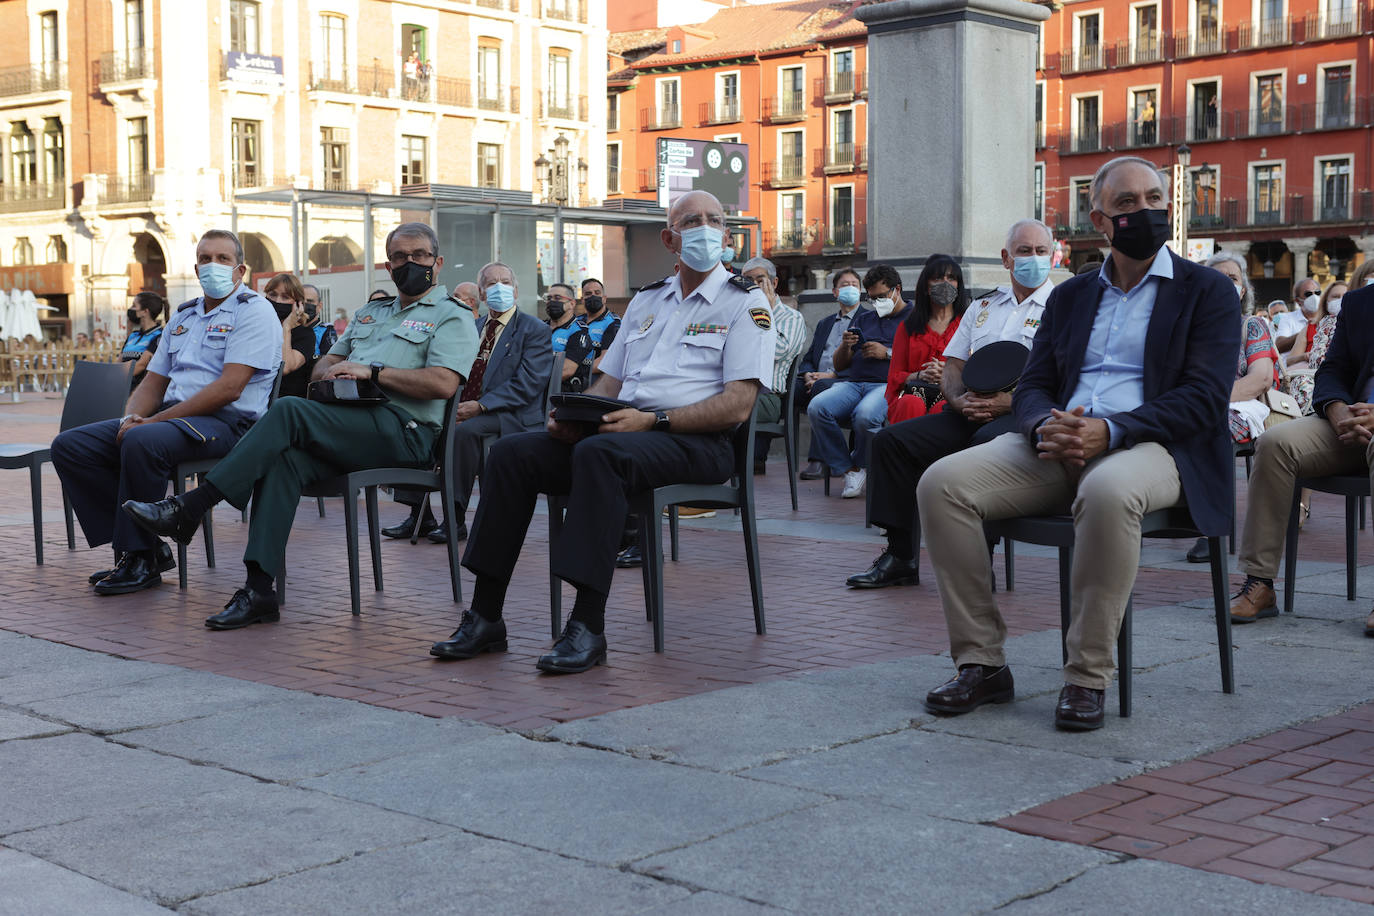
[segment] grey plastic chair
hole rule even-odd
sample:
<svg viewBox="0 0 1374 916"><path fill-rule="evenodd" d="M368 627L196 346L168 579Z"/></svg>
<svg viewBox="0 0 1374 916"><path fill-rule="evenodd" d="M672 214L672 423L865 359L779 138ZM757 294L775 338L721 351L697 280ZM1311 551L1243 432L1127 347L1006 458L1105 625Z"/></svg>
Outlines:
<svg viewBox="0 0 1374 916"><path fill-rule="evenodd" d="M1363 507L1363 500L1371 495L1369 475L1335 475L1326 477L1304 478L1296 480L1286 536L1284 567L1284 613L1293 612L1297 555L1299 509L1302 490L1306 489L1343 496L1345 500L1345 532L1347 601L1356 601L1356 576L1358 561L1357 534L1357 517Z"/></svg>

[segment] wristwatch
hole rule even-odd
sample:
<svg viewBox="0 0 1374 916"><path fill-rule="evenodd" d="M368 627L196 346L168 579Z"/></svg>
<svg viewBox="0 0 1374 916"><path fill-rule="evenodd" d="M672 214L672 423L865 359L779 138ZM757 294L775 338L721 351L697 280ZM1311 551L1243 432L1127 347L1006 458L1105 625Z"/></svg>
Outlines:
<svg viewBox="0 0 1374 916"><path fill-rule="evenodd" d="M666 411L662 410L654 410L655 419L653 429L655 431L667 432L670 431L670 420Z"/></svg>
<svg viewBox="0 0 1374 916"><path fill-rule="evenodd" d="M379 374L382 369L385 368L383 364L379 362L374 362L370 364L371 376L371 380L374 385L379 384Z"/></svg>

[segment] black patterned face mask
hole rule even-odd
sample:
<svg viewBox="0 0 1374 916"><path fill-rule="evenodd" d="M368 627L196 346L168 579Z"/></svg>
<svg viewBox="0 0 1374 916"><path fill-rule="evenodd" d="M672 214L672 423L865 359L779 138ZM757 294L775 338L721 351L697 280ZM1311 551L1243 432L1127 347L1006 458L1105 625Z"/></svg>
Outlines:
<svg viewBox="0 0 1374 916"><path fill-rule="evenodd" d="M1169 214L1168 209L1142 209L1108 217L1113 227L1111 246L1124 255L1138 261L1152 260L1170 235Z"/></svg>

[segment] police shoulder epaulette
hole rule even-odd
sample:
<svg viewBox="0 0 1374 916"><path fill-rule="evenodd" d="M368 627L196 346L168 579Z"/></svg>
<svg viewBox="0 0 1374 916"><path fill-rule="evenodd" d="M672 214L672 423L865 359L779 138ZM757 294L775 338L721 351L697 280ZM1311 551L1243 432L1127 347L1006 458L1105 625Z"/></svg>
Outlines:
<svg viewBox="0 0 1374 916"><path fill-rule="evenodd" d="M246 290L240 292L236 300L241 303L251 301L255 294L256 293Z"/></svg>
<svg viewBox="0 0 1374 916"><path fill-rule="evenodd" d="M641 288L641 292L650 290L662 287L669 283L673 276L669 276Z"/></svg>
<svg viewBox="0 0 1374 916"><path fill-rule="evenodd" d="M177 307L176 311L180 312L193 307L200 301L199 297L183 303Z"/></svg>
<svg viewBox="0 0 1374 916"><path fill-rule="evenodd" d="M746 292L749 292L759 287L753 281L740 275L732 275L727 281L732 285Z"/></svg>

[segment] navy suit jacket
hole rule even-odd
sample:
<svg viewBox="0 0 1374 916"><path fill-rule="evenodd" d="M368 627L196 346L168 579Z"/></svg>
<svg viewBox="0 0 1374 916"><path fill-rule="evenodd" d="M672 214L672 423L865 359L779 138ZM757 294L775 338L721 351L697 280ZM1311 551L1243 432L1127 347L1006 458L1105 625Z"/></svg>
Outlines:
<svg viewBox="0 0 1374 916"><path fill-rule="evenodd" d="M810 348L804 356L798 371L800 373L817 371L823 355L824 349L834 325L839 318L838 312L824 317L818 322L814 332ZM855 312L850 312L852 317Z"/></svg>
<svg viewBox="0 0 1374 916"><path fill-rule="evenodd" d="M499 416L501 435L543 428L546 420L546 404L553 364L553 357L550 328L543 322L525 312L517 311L501 334L489 358L482 382L482 392L478 400L484 409ZM479 340L487 319L484 315L476 321Z"/></svg>
<svg viewBox="0 0 1374 916"><path fill-rule="evenodd" d="M1342 309L1337 318L1336 328L1323 362L1315 374L1313 402L1315 411L1324 416L1327 404L1336 401L1352 404L1363 401L1363 393L1374 375L1374 285L1346 292L1342 302Z"/></svg>
<svg viewBox="0 0 1374 916"><path fill-rule="evenodd" d="M1142 406L1109 417L1124 430L1119 446L1128 448L1142 442L1159 442L1175 460L1186 501L1197 528L1205 535L1220 536L1228 532L1233 511L1234 454L1226 420L1230 390L1234 381L1242 331L1240 304L1230 281L1219 272L1172 255L1174 278L1161 280L1146 334ZM1037 441L1036 428L1051 415L1051 408L1066 409L1077 384L1102 292L1096 273L1075 277L1056 287L1049 297L1030 354L1012 401L1017 425L1033 444Z"/></svg>

